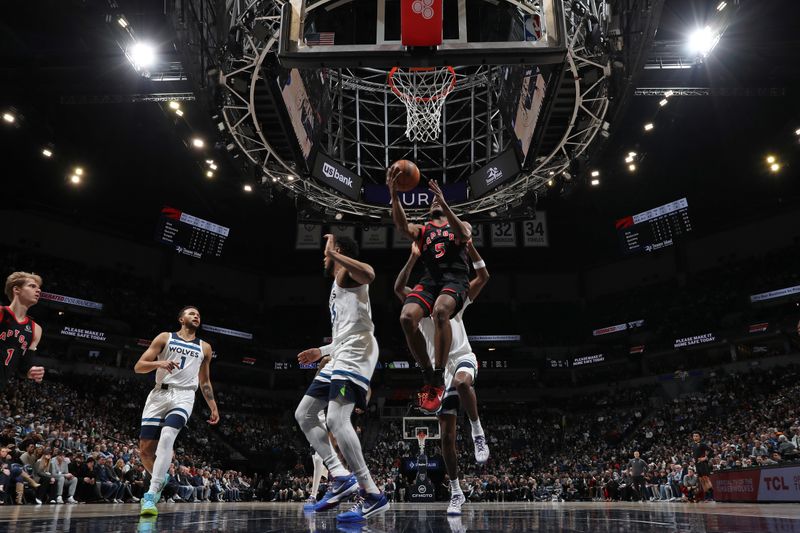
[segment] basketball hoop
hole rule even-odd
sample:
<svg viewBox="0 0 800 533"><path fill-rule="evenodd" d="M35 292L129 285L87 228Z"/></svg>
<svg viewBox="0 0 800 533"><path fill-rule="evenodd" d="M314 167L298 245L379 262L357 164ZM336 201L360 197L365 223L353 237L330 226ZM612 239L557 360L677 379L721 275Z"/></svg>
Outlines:
<svg viewBox="0 0 800 533"><path fill-rule="evenodd" d="M421 430L417 432L417 438L419 446L420 454L424 454L424 450L425 442L427 438L427 433Z"/></svg>
<svg viewBox="0 0 800 533"><path fill-rule="evenodd" d="M409 68L393 67L389 74L388 83L392 91L405 105L407 109L407 117L406 136L412 141L428 142L438 138L441 130L441 114L446 98L454 88L456 84L456 75L452 65L443 67L415 67Z"/></svg>

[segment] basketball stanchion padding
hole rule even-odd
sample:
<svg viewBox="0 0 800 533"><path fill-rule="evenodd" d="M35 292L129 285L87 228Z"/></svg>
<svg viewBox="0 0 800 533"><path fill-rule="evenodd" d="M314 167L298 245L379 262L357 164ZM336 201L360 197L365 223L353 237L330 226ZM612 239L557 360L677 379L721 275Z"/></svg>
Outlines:
<svg viewBox="0 0 800 533"><path fill-rule="evenodd" d="M441 45L443 41L443 0L401 0L401 42L403 46L412 47L433 47Z"/></svg>

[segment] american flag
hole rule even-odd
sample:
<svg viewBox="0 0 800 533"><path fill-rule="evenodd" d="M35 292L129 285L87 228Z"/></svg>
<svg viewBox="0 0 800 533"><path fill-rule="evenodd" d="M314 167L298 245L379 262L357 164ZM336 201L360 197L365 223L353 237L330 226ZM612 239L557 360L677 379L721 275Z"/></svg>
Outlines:
<svg viewBox="0 0 800 533"><path fill-rule="evenodd" d="M320 45L325 46L331 46L335 44L335 32L321 32L317 33L309 33L305 35L305 41L306 45L311 46L316 46Z"/></svg>

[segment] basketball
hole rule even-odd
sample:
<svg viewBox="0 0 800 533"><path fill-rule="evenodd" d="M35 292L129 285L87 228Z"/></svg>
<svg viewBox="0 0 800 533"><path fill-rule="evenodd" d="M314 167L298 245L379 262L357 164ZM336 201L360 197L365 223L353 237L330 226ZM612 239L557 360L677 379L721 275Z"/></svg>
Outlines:
<svg viewBox="0 0 800 533"><path fill-rule="evenodd" d="M392 168L396 167L400 168L400 173L397 179L398 190L402 192L406 192L411 190L417 186L420 180L420 173L416 164L409 160L399 160L392 164Z"/></svg>

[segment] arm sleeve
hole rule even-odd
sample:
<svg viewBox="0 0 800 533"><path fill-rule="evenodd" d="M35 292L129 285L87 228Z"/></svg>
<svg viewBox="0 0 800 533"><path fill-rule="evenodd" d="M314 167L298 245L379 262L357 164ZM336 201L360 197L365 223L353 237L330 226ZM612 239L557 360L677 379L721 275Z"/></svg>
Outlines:
<svg viewBox="0 0 800 533"><path fill-rule="evenodd" d="M335 346L335 344L334 343L330 343L319 348L323 357L331 355Z"/></svg>

